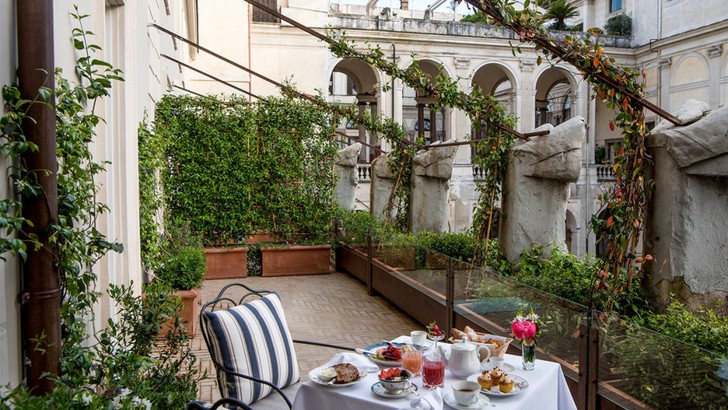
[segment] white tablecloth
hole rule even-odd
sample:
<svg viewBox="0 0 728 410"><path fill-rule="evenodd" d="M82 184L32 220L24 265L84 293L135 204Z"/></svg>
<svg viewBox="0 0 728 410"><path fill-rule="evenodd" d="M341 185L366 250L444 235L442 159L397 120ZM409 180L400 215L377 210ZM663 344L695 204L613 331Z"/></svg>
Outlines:
<svg viewBox="0 0 728 410"><path fill-rule="evenodd" d="M511 373L524 378L529 382L529 386L520 394L508 397L490 397L490 401L497 406L497 410L522 409L536 409L576 410L576 405L572 398L560 365L556 363L537 359L534 371L522 371L520 356L506 355L505 362L514 366L515 370ZM305 382L300 388L293 403L293 410L359 410L404 409L409 408L411 397L399 399L388 399L377 396L371 390L371 386L378 382L377 373L369 373L366 378L349 387L328 387L319 385L311 381ZM446 369L444 393L452 392L450 385L455 380ZM420 377L414 380L421 394L426 394L427 390L423 389ZM404 336L393 340L397 342L409 342L409 337ZM444 404L443 409L448 410L449 406Z"/></svg>

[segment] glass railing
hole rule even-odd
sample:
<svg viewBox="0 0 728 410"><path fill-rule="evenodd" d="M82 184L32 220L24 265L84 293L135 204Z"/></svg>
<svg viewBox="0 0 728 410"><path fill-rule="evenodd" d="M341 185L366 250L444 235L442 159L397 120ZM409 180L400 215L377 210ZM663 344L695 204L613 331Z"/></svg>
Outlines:
<svg viewBox="0 0 728 410"><path fill-rule="evenodd" d="M427 249L409 245L377 244L372 245L373 261L377 275L373 287L423 324L433 320L461 328L466 324L481 332L512 338L510 324L519 310L526 312L532 307L543 323L542 334L538 339L537 357L561 364L579 408L728 409L728 358L624 321L607 320L605 315L581 305ZM519 354L520 345L514 339L508 353Z"/></svg>

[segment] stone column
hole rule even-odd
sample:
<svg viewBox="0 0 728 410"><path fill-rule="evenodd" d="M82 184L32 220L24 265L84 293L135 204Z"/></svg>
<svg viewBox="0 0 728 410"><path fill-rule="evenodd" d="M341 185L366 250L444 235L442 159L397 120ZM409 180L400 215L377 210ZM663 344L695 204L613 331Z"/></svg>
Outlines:
<svg viewBox="0 0 728 410"><path fill-rule="evenodd" d="M410 208L411 214L411 227L413 234L421 231L442 232L448 232L448 183L452 175L452 164L458 146L450 146L441 148L431 148L425 151L421 151L414 157L413 180L413 186L411 190L411 204ZM435 142L432 147L442 144L441 142ZM452 138L446 142L456 142Z"/></svg>
<svg viewBox="0 0 728 410"><path fill-rule="evenodd" d="M435 108L434 103L430 103L428 106L430 117L430 142L433 143L439 141L439 138L437 132L437 111Z"/></svg>
<svg viewBox="0 0 728 410"><path fill-rule="evenodd" d="M667 58L658 61L658 65L660 78L660 87L659 91L660 95L660 107L665 110L670 111L670 90L671 86L670 81L670 71L672 62L671 58Z"/></svg>
<svg viewBox="0 0 728 410"><path fill-rule="evenodd" d="M366 142L366 137L367 131L363 124L358 126L358 134L357 141L362 142ZM359 116L364 116L366 112L366 101L359 100L357 104L358 108L358 112ZM364 157L365 153L363 151L360 155L360 160L363 162L367 160ZM366 150L361 150L364 151Z"/></svg>
<svg viewBox="0 0 728 410"><path fill-rule="evenodd" d="M581 168L581 150L586 132L586 123L582 117L575 117L554 128L550 123L538 128L551 130L548 135L533 138L529 141L519 141L511 149L509 155L510 161L504 183L500 232L501 243L505 256L511 261L516 261L524 250L531 250L532 244L565 247L565 219L570 183L577 181Z"/></svg>
<svg viewBox="0 0 728 410"><path fill-rule="evenodd" d="M710 66L709 70L710 94L709 104L712 109L719 107L720 103L720 98L721 88L720 84L721 72L721 58L723 49L722 45L713 45L707 49L707 54L710 60L709 61Z"/></svg>
<svg viewBox="0 0 728 410"><path fill-rule="evenodd" d="M421 102L417 102L417 113L418 119L417 117L418 133L417 131L418 137L425 139L424 138L424 132L425 134L424 125L424 110L425 104Z"/></svg>
<svg viewBox="0 0 728 410"><path fill-rule="evenodd" d="M372 213L379 221L386 221L386 208L390 197L393 191L395 182L394 175L390 172L388 164L389 162L389 157L386 153L375 159L371 164L370 204L370 208Z"/></svg>
<svg viewBox="0 0 728 410"><path fill-rule="evenodd" d="M682 122L702 118L687 126L677 127L663 120L647 138L649 154L655 159L650 166L648 177L655 180L655 188L648 200L648 215L645 226L645 253L653 256L654 260L645 266L649 288L656 302L663 307L667 304L671 292L684 301L691 310L701 306L715 306L722 301L724 314L728 309L724 303L728 294L728 196L728 106L705 115L710 109L708 104L690 99L674 113Z"/></svg>
<svg viewBox="0 0 728 410"><path fill-rule="evenodd" d="M355 210L355 194L358 181L357 170L357 160L362 148L361 143L355 143L339 151L338 155L335 161L335 171L338 178L335 188L335 195L337 202L343 209Z"/></svg>

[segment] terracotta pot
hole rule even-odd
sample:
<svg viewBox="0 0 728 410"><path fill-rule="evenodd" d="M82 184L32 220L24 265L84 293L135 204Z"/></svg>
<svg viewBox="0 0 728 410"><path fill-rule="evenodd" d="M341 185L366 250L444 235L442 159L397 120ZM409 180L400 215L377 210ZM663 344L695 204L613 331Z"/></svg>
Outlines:
<svg viewBox="0 0 728 410"><path fill-rule="evenodd" d="M278 247L268 248L261 248L262 260L262 276L268 276L310 275L317 274L325 274L330 273L330 245L320 245L302 246L297 246Z"/></svg>
<svg viewBox="0 0 728 410"><path fill-rule="evenodd" d="M200 304L199 293L195 288L190 290L180 290L175 292L173 296L181 298L182 310L180 314L181 321L187 331L188 335L192 337L196 334L197 326L197 320L199 313L199 308ZM167 323L163 324L160 333L160 337L165 337L167 333L172 327L173 323L173 319L170 319Z"/></svg>
<svg viewBox="0 0 728 410"><path fill-rule="evenodd" d="M226 279L243 278L247 277L247 261L248 249L244 247L236 248L209 248L204 250L206 258L206 269L205 280Z"/></svg>

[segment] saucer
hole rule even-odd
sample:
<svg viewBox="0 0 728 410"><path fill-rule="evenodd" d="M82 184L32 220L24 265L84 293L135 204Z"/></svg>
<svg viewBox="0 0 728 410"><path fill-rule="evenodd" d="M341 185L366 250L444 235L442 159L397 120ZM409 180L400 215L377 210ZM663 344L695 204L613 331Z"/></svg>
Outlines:
<svg viewBox="0 0 728 410"><path fill-rule="evenodd" d="M408 396L411 392L416 392L418 388L415 384L410 383L409 387L405 389L394 391L389 391L384 388L381 382L377 382L371 386L372 392L377 395L385 398L394 399L404 398Z"/></svg>
<svg viewBox="0 0 728 410"><path fill-rule="evenodd" d="M458 410L478 410L490 405L490 401L485 397L479 394L477 396L477 401L470 405L461 405L457 403L452 392L448 392L448 393L444 395L443 399L446 404L452 408Z"/></svg>

